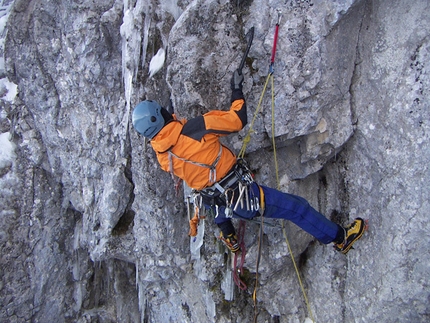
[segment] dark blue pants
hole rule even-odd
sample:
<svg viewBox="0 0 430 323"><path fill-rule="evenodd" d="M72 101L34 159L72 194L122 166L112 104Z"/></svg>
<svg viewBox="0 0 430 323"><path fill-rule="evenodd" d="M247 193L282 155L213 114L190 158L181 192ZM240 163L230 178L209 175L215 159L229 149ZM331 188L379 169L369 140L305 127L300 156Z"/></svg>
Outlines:
<svg viewBox="0 0 430 323"><path fill-rule="evenodd" d="M321 242L327 244L334 241L341 227L328 219L309 205L309 204L304 198L290 194L282 192L278 190L263 186L261 186L264 192L265 206L264 217L269 218L275 218L289 220L313 236ZM248 211L245 206L242 210L239 203L238 209L233 214L233 218L251 219L259 215L258 211ZM219 225L231 220L225 217L225 206L219 206L215 222ZM250 199L257 197L260 201L260 192L257 184L253 183L250 188L249 193ZM211 208L215 211L213 205Z"/></svg>

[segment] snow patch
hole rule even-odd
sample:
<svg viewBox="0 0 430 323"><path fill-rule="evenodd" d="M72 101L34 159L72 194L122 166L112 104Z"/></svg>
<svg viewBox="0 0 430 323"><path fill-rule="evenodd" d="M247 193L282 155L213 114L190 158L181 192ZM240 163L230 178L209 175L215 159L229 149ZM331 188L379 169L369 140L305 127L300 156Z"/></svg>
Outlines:
<svg viewBox="0 0 430 323"><path fill-rule="evenodd" d="M15 158L15 144L10 141L10 134L11 133L8 132L0 134L0 169L10 166Z"/></svg>
<svg viewBox="0 0 430 323"><path fill-rule="evenodd" d="M165 59L165 50L162 48L160 48L156 54L151 60L149 65L149 69L150 79L154 75L163 67Z"/></svg>
<svg viewBox="0 0 430 323"><path fill-rule="evenodd" d="M161 7L163 11L165 11L169 13L174 17L175 21L177 21L183 11L182 10L178 5L178 1L176 0L166 0L161 3Z"/></svg>
<svg viewBox="0 0 430 323"><path fill-rule="evenodd" d="M2 78L4 79L0 79L0 92L1 98L2 98L7 101L12 103L17 94L17 85L11 82L6 78Z"/></svg>

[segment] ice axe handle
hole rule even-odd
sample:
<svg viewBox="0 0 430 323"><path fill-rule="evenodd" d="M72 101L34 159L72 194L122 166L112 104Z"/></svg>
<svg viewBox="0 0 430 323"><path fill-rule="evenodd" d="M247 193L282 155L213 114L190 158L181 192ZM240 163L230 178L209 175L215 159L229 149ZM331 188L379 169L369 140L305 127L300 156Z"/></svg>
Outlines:
<svg viewBox="0 0 430 323"><path fill-rule="evenodd" d="M271 69L273 69L273 67L275 60L276 49L278 40L279 27L281 18L281 12L282 11L278 10L278 20L276 24L275 31L274 40L272 49L271 62Z"/></svg>
<svg viewBox="0 0 430 323"><path fill-rule="evenodd" d="M251 28L248 32L245 37L248 39L247 46L246 50L243 56L240 64L238 70L239 75L241 75L247 57L249 53L250 47L251 47L254 35L254 27L251 27Z"/></svg>
<svg viewBox="0 0 430 323"><path fill-rule="evenodd" d="M272 51L271 60L271 64L274 64L276 51L277 43L278 39L279 25L280 24L276 24L275 30L274 41Z"/></svg>

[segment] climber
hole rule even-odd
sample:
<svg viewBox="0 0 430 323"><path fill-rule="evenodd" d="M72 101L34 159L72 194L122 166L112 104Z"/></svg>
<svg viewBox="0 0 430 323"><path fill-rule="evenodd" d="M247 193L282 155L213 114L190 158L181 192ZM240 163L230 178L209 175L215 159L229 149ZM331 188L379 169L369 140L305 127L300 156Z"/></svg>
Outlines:
<svg viewBox="0 0 430 323"><path fill-rule="evenodd" d="M150 141L162 169L184 180L188 186L200 193L205 207L212 210L215 215L215 221L221 231L220 238L233 253L239 250L235 229L230 217L249 219L262 215L267 218L279 218L291 221L323 243L334 243L334 249L346 254L362 235L366 227L365 220L357 218L345 228L329 220L310 206L304 198L257 184L250 175L249 169L243 160L238 160L232 151L220 143L219 137L240 131L247 123L247 109L244 96L242 92L243 76L237 69L231 79L231 105L229 111L214 110L189 120L179 120L156 102L149 100L140 102L135 108L132 114L132 122L135 129Z"/></svg>

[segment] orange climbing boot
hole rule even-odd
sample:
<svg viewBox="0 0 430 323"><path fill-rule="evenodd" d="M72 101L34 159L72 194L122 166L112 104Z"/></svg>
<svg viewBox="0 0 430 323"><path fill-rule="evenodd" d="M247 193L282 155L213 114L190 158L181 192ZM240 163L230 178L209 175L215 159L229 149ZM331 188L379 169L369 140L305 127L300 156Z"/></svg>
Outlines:
<svg viewBox="0 0 430 323"><path fill-rule="evenodd" d="M346 255L350 249L353 249L353 245L356 241L360 239L364 233L368 228L368 221L361 218L356 218L353 223L344 228L345 232L345 238L343 242L338 244L334 242L334 249Z"/></svg>
<svg viewBox="0 0 430 323"><path fill-rule="evenodd" d="M238 243L237 236L233 234L230 234L226 237L224 237L221 231L219 239L220 237L220 239L229 250L233 253L235 253L240 250L240 247Z"/></svg>

